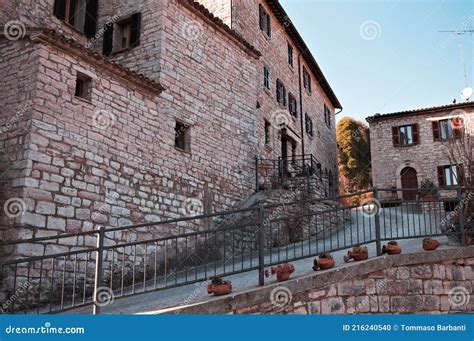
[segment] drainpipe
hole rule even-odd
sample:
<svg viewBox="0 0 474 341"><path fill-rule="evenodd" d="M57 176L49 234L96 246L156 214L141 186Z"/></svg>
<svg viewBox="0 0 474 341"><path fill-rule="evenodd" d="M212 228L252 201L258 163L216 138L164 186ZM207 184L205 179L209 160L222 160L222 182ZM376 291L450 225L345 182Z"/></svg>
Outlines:
<svg viewBox="0 0 474 341"><path fill-rule="evenodd" d="M302 144L301 142L303 160L304 159L305 151L305 146L304 125L303 110L302 89L301 68L301 60L302 52L300 52L298 56L298 66L299 86L299 90L300 114L301 134L301 138Z"/></svg>

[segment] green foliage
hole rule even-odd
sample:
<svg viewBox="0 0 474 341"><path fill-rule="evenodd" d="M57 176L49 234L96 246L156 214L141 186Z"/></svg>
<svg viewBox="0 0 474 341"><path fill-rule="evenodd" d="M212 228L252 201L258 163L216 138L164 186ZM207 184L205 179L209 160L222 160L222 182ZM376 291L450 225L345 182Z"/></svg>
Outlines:
<svg viewBox="0 0 474 341"><path fill-rule="evenodd" d="M336 126L336 135L338 147L339 173L344 179L340 182L346 184L346 192L365 189L371 186L371 173L370 152L369 129L365 124L348 117L343 117Z"/></svg>

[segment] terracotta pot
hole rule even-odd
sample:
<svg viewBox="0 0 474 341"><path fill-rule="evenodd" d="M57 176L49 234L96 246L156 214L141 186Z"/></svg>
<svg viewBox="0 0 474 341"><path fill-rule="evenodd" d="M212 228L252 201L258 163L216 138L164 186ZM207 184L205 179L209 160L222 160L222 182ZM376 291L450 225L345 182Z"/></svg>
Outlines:
<svg viewBox="0 0 474 341"><path fill-rule="evenodd" d="M352 251L348 251L347 256L344 256L344 260L345 262L349 262L352 258L355 261L359 261L368 259L368 252L366 251L362 251L356 252Z"/></svg>
<svg viewBox="0 0 474 341"><path fill-rule="evenodd" d="M232 289L232 284L229 282L225 281L221 284L215 284L209 283L207 288L208 294L212 294L215 296L227 295L227 294L231 293Z"/></svg>
<svg viewBox="0 0 474 341"><path fill-rule="evenodd" d="M382 249L382 254L390 254L388 255L400 254L402 250L401 251L401 247L397 244L393 244L389 243L388 244L383 246Z"/></svg>
<svg viewBox="0 0 474 341"><path fill-rule="evenodd" d="M330 269L330 268L334 267L335 263L335 260L331 258L332 259L324 258L320 258L317 263L319 268L322 270Z"/></svg>
<svg viewBox="0 0 474 341"><path fill-rule="evenodd" d="M277 276L277 281L279 281L280 282L289 280L290 276L290 272L279 272L275 275Z"/></svg>
<svg viewBox="0 0 474 341"><path fill-rule="evenodd" d="M437 240L433 239L424 239L423 242L422 246L425 251L429 251L436 250L440 245L440 244Z"/></svg>
<svg viewBox="0 0 474 341"><path fill-rule="evenodd" d="M284 263L286 264L275 266L276 267L271 267L271 273L272 275L276 275L277 279L277 281L284 281L288 280L290 276L294 271L294 266L290 263ZM268 277L269 276L268 271L266 271L266 276Z"/></svg>

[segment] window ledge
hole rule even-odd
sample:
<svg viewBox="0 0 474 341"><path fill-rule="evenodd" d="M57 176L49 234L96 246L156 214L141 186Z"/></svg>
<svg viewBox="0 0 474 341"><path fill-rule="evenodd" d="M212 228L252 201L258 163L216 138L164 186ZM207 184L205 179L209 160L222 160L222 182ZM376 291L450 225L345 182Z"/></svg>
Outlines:
<svg viewBox="0 0 474 341"><path fill-rule="evenodd" d="M175 146L174 145L175 150L176 150L186 155L192 156L191 155L191 151L179 148Z"/></svg>
<svg viewBox="0 0 474 341"><path fill-rule="evenodd" d="M90 105L93 105L92 100L85 98L77 96L74 95L74 98L80 101Z"/></svg>

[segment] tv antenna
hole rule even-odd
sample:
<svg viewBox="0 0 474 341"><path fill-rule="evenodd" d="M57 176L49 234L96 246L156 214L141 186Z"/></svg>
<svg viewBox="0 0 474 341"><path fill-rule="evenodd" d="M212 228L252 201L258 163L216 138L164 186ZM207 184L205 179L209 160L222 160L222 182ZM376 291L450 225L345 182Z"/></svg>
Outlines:
<svg viewBox="0 0 474 341"><path fill-rule="evenodd" d="M438 32L445 33L450 33L454 35L457 35L458 39L458 45L460 50L461 58L464 70L465 87L461 92L461 98L467 101L469 100L473 93L473 89L468 85L468 81L466 68L466 64L464 59L464 55L462 43L460 37L462 35L470 33L474 33L474 30L444 30Z"/></svg>

